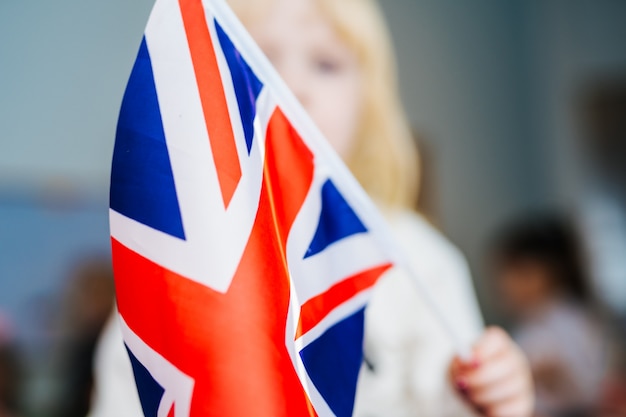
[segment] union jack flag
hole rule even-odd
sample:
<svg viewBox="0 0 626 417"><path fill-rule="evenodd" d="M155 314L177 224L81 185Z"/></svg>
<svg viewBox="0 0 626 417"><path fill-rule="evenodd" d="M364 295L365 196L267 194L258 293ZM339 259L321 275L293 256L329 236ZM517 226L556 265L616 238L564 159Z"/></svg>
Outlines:
<svg viewBox="0 0 626 417"><path fill-rule="evenodd" d="M156 0L122 102L113 157L110 198L110 223L118 306L126 347L130 357L145 417L266 416L351 416L362 355L364 310L372 285L393 264L384 244L387 231L372 205L224 2L204 0Z"/></svg>

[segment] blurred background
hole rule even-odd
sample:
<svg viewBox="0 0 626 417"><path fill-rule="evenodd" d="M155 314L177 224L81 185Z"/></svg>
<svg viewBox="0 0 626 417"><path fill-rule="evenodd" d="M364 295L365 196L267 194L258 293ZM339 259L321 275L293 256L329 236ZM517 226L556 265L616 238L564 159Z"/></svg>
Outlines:
<svg viewBox="0 0 626 417"><path fill-rule="evenodd" d="M566 294L603 326L587 336L604 342L590 349L603 350L610 376L590 382L602 388L601 396L610 397L603 415L618 415L626 396L623 382L623 342L626 324L626 2L622 0L480 0L469 2L450 0L382 0L396 46L403 97L422 152L424 176L419 208L468 256L486 321L507 326L522 340L528 335L528 314L496 303L532 290L518 285L515 276L534 273L527 268L529 262L554 273L553 260L567 258L564 247L577 246L576 260L586 283L585 295L579 299L567 280L545 278L551 294ZM112 304L108 225L108 182L118 108L153 1L0 0L0 416L78 416L62 398L73 398L72 404L89 401L90 362L97 334ZM542 369L549 383L561 371ZM563 238L564 229L573 230L575 237ZM536 236L524 236L527 230L537 230ZM529 357L535 346L528 342Z"/></svg>

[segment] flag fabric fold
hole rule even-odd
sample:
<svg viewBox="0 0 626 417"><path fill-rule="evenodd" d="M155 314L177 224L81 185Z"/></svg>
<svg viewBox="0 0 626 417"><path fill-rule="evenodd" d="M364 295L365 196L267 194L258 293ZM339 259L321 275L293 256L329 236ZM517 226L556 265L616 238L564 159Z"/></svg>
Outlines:
<svg viewBox="0 0 626 417"><path fill-rule="evenodd" d="M110 221L117 300L124 336L145 417L268 416L351 416L362 355L364 310L373 285L394 263L387 244L389 236L379 214L222 0L156 0L122 102L113 157L110 198Z"/></svg>

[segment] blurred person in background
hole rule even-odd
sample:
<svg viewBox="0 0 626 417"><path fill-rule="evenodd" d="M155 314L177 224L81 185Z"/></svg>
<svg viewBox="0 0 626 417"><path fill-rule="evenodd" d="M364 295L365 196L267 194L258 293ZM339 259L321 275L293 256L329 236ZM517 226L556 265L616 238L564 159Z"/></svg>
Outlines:
<svg viewBox="0 0 626 417"><path fill-rule="evenodd" d="M20 407L22 380L22 371L20 365L20 360L16 343L13 337L10 323L0 310L0 417L17 417L19 413Z"/></svg>
<svg viewBox="0 0 626 417"><path fill-rule="evenodd" d="M400 102L390 38L376 3L370 0L231 0L230 4L308 112L366 190L386 214L399 243L410 255L413 266L434 294L458 335L467 342L475 341L472 358L454 358L455 348L436 318L423 301L406 273L394 270L381 279L366 312L365 337L365 362L362 366L354 416L472 416L475 411L492 416L528 417L534 400L526 360L504 331L496 329L481 330L482 322L472 287L467 263L460 252L411 208L415 202L418 163L413 139ZM101 339L97 365L98 390L91 417L131 416L141 412L136 392L131 388L132 376L129 360L124 350L118 326L113 321Z"/></svg>
<svg viewBox="0 0 626 417"><path fill-rule="evenodd" d="M555 216L531 216L511 224L499 234L493 250L493 264L496 288L499 292L499 302L513 323L514 337L528 357L533 375L537 394L537 409L541 416L567 417L572 416L596 416L599 410L602 383L606 373L608 345L606 335L594 311L593 301L580 244L572 227L565 219Z"/></svg>
<svg viewBox="0 0 626 417"><path fill-rule="evenodd" d="M58 340L56 348L53 353L49 379L53 391L45 410L38 410L43 415L54 417L84 417L89 410L93 387L93 360L96 342L113 305L114 287L110 257L96 255L80 259L72 269L62 304L63 308L58 325Z"/></svg>

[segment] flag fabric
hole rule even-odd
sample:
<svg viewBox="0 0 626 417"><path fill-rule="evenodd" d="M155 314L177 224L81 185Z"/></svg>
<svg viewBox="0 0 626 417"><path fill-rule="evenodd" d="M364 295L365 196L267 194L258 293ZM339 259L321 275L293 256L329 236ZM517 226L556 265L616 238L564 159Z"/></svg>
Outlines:
<svg viewBox="0 0 626 417"><path fill-rule="evenodd" d="M111 175L110 222L117 301L125 341L145 417L268 416L351 416L362 355L364 309L374 283L393 263L385 245L387 232L375 209L226 5L218 0L156 0L123 99L118 123Z"/></svg>

